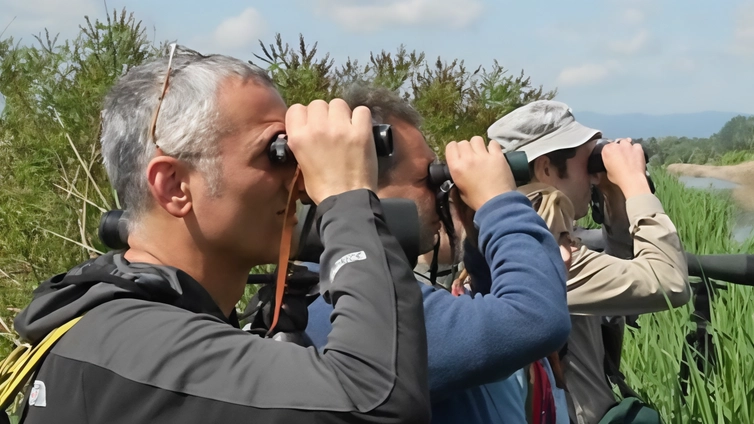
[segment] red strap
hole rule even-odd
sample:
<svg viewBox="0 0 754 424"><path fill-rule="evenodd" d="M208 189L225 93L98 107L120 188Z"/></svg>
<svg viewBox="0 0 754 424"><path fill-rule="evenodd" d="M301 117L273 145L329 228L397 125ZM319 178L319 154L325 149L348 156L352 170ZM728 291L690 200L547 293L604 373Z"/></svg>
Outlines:
<svg viewBox="0 0 754 424"><path fill-rule="evenodd" d="M532 424L554 424L556 420L555 404L549 379L545 369L540 360L531 364L531 368L534 378L532 400Z"/></svg>
<svg viewBox="0 0 754 424"><path fill-rule="evenodd" d="M281 240L280 245L275 293L275 301L273 315L273 319L267 334L267 338L271 335L278 322L280 311L285 290L292 238L293 226L288 223L291 208L295 208L295 204L298 196L294 196L300 175L300 168L297 166L292 182L289 188L288 202L286 206Z"/></svg>

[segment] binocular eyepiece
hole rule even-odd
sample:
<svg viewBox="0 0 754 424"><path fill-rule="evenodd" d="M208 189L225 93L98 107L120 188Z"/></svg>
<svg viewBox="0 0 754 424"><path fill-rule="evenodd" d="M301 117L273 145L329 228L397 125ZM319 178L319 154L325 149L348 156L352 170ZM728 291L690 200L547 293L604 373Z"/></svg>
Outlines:
<svg viewBox="0 0 754 424"><path fill-rule="evenodd" d="M527 156L525 152L516 151L504 153L505 157L514 177L517 187L526 184L531 180ZM428 171L430 184L435 187L439 187L446 181L453 181L449 169L446 163L434 163L429 165Z"/></svg>
<svg viewBox="0 0 754 424"><path fill-rule="evenodd" d="M374 124L372 128L377 157L388 157L392 155L393 151L393 144L392 131L390 125L384 124ZM268 153L270 159L273 164L282 164L287 162L289 158L295 160L295 159L287 144L287 135L282 134L270 143Z"/></svg>

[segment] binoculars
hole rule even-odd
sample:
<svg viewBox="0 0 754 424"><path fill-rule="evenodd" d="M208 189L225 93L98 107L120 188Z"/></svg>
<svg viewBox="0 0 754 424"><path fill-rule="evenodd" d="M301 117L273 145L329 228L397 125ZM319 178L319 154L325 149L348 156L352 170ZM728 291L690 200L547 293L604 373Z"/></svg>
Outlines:
<svg viewBox="0 0 754 424"><path fill-rule="evenodd" d="M414 263L419 253L418 242L418 232L419 224L416 206L412 201L404 199L381 199L388 227L399 241L410 262ZM312 220L316 208L308 204L301 212L298 227L296 232L301 241L300 252L296 255L299 260L317 261L323 248ZM128 229L127 219L122 210L107 211L101 218L98 234L101 241L110 249L127 249ZM377 157L390 157L393 153L393 139L390 125L376 123L372 128ZM524 152L509 152L504 155L510 167L517 185L527 184L530 178L527 156ZM268 154L273 164L282 164L296 160L287 144L287 136L283 133L269 143ZM429 165L428 170L430 187L438 189L447 182L452 183L452 178L446 163L434 163Z"/></svg>
<svg viewBox="0 0 754 424"><path fill-rule="evenodd" d="M602 158L602 151L605 146L611 143L614 143L614 140L604 139L599 139L596 144L588 159L587 166L587 171L591 174L602 172L607 172ZM649 159L647 153L644 153L645 159L645 163L648 163Z"/></svg>
<svg viewBox="0 0 754 424"><path fill-rule="evenodd" d="M508 152L504 154L507 162L512 172L517 186L525 185L531 180L529 166L527 156L525 152ZM434 163L429 165L428 170L430 185L434 187L439 187L446 181L453 181L449 169L446 163Z"/></svg>
<svg viewBox="0 0 754 424"><path fill-rule="evenodd" d="M392 131L390 125L384 124L374 124L372 128L377 157L388 157L392 155L393 151L393 144ZM268 148L268 153L270 160L273 164L282 164L288 162L289 158L295 161L295 159L287 144L287 134L281 134L271 142Z"/></svg>

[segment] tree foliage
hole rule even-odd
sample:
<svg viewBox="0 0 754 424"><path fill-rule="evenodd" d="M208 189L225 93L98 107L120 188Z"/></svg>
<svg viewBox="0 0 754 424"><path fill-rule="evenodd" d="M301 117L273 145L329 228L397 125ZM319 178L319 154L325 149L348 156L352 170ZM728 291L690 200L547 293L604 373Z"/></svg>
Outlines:
<svg viewBox="0 0 754 424"><path fill-rule="evenodd" d="M39 282L85 259L100 245L95 234L101 211L96 207L113 207L115 202L99 157L99 114L104 94L126 68L140 63L157 51L148 40L143 27L132 15L124 11L107 16L105 21L85 19L77 38L60 43L46 31L37 36L34 46L22 46L10 38L0 41L0 91L5 97L5 106L0 117L0 262L0 318L7 320L28 302L31 289ZM83 248L62 238L70 239L89 247Z"/></svg>
<svg viewBox="0 0 754 424"><path fill-rule="evenodd" d="M652 164L661 165L676 163L709 164L728 164L733 157L729 155L734 152L754 152L754 117L737 116L733 118L724 125L719 132L708 138L698 138L676 137L650 138L641 142L650 155Z"/></svg>
<svg viewBox="0 0 754 424"><path fill-rule="evenodd" d="M363 64L349 58L341 65L337 66L329 54L319 55L317 43L309 47L301 34L297 49L284 42L278 33L273 44L266 45L260 42L263 55L255 55L257 64L266 67L287 102L306 104L315 99L328 100L340 96L351 83L367 83L388 88L398 93L413 105L425 119L422 129L427 139L440 154L447 142L486 134L487 127L497 119L519 106L535 100L554 98L556 91L545 91L542 86L535 87L523 71L517 76L512 75L495 60L489 69L481 67L471 70L460 60L444 61L439 57L434 61L428 61L424 52L409 51L402 45L392 52L371 53L368 63Z"/></svg>

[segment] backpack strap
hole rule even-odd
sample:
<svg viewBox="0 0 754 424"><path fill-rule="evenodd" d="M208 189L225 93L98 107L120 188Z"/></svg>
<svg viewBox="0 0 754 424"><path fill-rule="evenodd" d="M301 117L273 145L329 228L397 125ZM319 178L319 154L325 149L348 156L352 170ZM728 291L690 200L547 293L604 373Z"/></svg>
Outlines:
<svg viewBox="0 0 754 424"><path fill-rule="evenodd" d="M4 412L14 401L17 395L22 389L31 376L38 368L42 360L59 339L82 318L79 316L69 321L51 332L39 343L33 347L27 344L19 346L5 359L0 364L0 412Z"/></svg>

